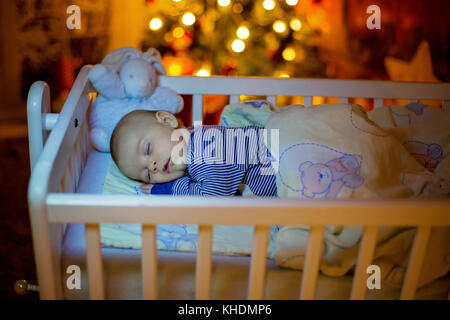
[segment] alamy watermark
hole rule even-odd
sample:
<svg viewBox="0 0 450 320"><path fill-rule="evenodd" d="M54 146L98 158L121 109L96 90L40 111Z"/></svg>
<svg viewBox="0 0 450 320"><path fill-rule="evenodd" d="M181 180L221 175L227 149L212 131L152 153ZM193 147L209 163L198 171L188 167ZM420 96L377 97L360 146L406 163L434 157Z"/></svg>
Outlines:
<svg viewBox="0 0 450 320"><path fill-rule="evenodd" d="M367 267L366 272L367 274L371 274L367 279L366 284L368 289L370 290L377 289L381 289L381 270L379 266L377 265L371 265Z"/></svg>
<svg viewBox="0 0 450 320"><path fill-rule="evenodd" d="M67 289L72 290L81 290L81 268L77 265L71 265L66 268L66 273L71 275L66 279L66 285ZM366 268L366 273L371 275L366 279L366 285L369 290L377 289L381 289L381 268L377 265L371 265Z"/></svg>
<svg viewBox="0 0 450 320"><path fill-rule="evenodd" d="M79 266L77 265L71 265L67 267L66 272L66 273L71 275L67 277L66 283L66 287L70 290L75 290L73 289L80 290L81 288L81 271Z"/></svg>
<svg viewBox="0 0 450 320"><path fill-rule="evenodd" d="M251 164L262 164L260 175L272 175L278 173L279 141L279 129L270 129L270 148L268 147L268 130L264 128L235 128L222 130L215 127L206 127L198 126L194 130L192 141L190 132L184 128L177 129L172 132L171 140L179 142L173 148L171 152L171 159L174 164L228 164L232 165ZM187 149L190 143L193 147L193 153L192 157L188 156Z"/></svg>
<svg viewBox="0 0 450 320"><path fill-rule="evenodd" d="M67 7L66 12L66 13L71 15L66 19L66 27L70 30L79 29L77 30L81 29L81 11L79 6L77 5L71 5Z"/></svg>
<svg viewBox="0 0 450 320"><path fill-rule="evenodd" d="M381 29L381 10L379 6L375 5L369 5L371 6L367 7L366 13L372 15L367 18L366 25L369 30L377 29Z"/></svg>

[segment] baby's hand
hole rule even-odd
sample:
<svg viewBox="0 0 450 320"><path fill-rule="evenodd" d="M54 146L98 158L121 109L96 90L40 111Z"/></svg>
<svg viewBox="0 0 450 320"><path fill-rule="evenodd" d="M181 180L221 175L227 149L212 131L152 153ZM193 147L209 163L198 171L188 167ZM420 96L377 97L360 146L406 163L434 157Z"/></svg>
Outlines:
<svg viewBox="0 0 450 320"><path fill-rule="evenodd" d="M151 190L153 186L153 184L141 184L140 188L142 192L146 194L150 194Z"/></svg>

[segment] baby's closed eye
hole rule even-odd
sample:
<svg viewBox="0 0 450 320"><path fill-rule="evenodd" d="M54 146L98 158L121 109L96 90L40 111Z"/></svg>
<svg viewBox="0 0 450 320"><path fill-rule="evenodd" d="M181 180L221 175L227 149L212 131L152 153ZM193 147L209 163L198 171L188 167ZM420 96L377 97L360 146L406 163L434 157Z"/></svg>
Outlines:
<svg viewBox="0 0 450 320"><path fill-rule="evenodd" d="M151 180L150 171L148 168L146 168L142 171L141 176L141 180L146 183L150 183Z"/></svg>
<svg viewBox="0 0 450 320"><path fill-rule="evenodd" d="M150 146L151 148L150 142L146 142L144 149L144 154L148 156L148 154L149 156L151 151Z"/></svg>

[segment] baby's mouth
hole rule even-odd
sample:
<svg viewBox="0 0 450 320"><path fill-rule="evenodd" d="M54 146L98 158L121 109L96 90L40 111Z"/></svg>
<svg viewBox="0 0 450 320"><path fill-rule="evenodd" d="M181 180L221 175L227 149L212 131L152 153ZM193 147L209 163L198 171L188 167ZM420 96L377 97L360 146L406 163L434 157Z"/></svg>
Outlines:
<svg viewBox="0 0 450 320"><path fill-rule="evenodd" d="M170 161L170 157L167 162L164 166L163 168L163 172L168 173L170 173L170 165L169 167Z"/></svg>

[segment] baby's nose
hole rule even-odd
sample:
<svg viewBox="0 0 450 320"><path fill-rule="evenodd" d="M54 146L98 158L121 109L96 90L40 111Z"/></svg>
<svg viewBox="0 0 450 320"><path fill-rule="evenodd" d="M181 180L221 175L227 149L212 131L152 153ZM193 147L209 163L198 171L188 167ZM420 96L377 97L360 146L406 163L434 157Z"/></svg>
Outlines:
<svg viewBox="0 0 450 320"><path fill-rule="evenodd" d="M151 161L150 164L150 169L152 172L156 172L157 170L157 162L155 161Z"/></svg>

